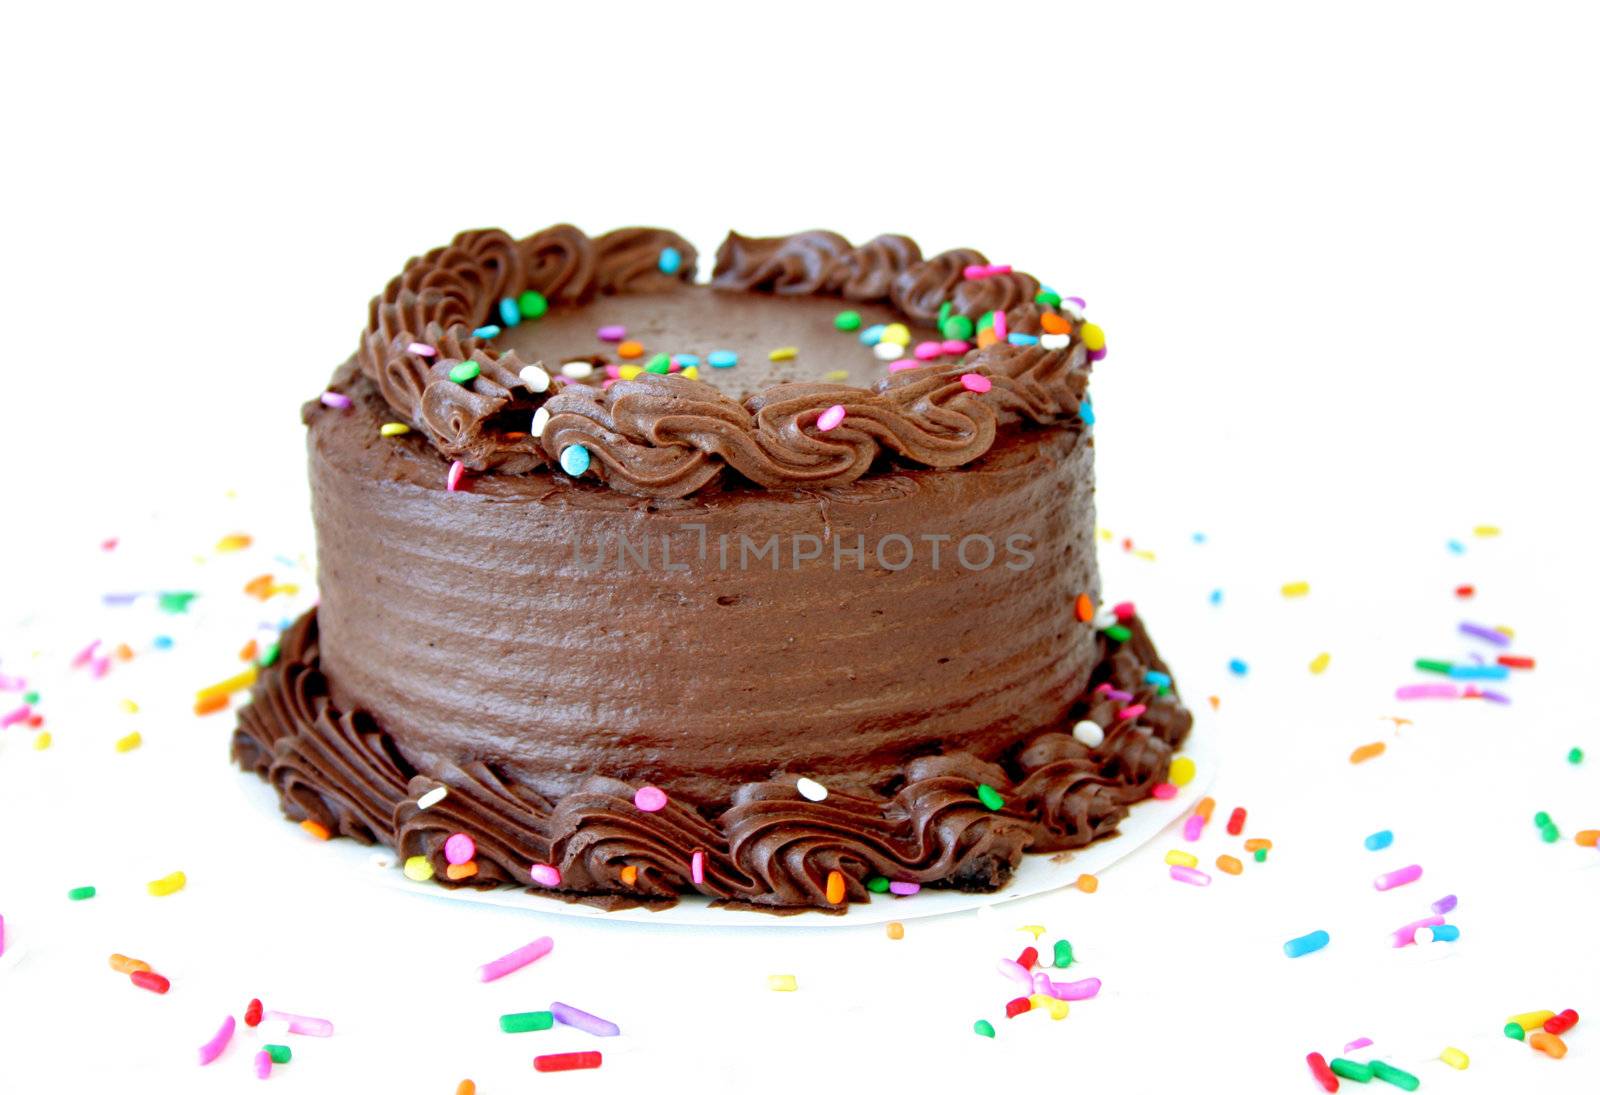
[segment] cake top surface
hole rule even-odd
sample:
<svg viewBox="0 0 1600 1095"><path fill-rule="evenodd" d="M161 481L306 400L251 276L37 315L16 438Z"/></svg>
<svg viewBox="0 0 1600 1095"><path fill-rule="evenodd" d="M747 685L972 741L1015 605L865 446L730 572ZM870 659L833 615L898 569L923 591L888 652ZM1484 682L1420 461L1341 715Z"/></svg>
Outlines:
<svg viewBox="0 0 1600 1095"><path fill-rule="evenodd" d="M404 425L420 430L451 465L451 483L465 470L516 475L549 468L570 478L591 477L625 493L679 498L725 480L775 489L841 486L893 461L929 467L957 467L984 455L1000 429L1086 419L1088 363L1104 356L1104 336L1082 317L1083 304L966 248L926 258L906 236L880 236L857 247L831 231L759 239L730 234L719 249L709 285L693 282L698 254L686 240L662 228L626 228L595 238L562 224L518 240L497 229L471 231L409 263L373 303L356 361Z"/></svg>

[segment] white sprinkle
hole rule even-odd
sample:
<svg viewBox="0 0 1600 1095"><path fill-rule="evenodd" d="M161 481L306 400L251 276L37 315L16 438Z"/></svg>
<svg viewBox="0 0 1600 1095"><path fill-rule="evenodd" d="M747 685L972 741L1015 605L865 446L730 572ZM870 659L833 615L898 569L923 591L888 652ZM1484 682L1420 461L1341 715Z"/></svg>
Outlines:
<svg viewBox="0 0 1600 1095"><path fill-rule="evenodd" d="M1092 720L1083 720L1074 726L1073 735L1079 742L1090 748L1097 748L1104 740L1105 734L1103 728Z"/></svg>
<svg viewBox="0 0 1600 1095"><path fill-rule="evenodd" d="M808 777L799 777L796 782L796 789L801 796L812 802L819 802L825 800L829 793L826 787Z"/></svg>
<svg viewBox="0 0 1600 1095"><path fill-rule="evenodd" d="M546 407L541 406L533 414L530 429L531 435L535 438L541 438L550 418L550 414Z"/></svg>
<svg viewBox="0 0 1600 1095"><path fill-rule="evenodd" d="M873 346L873 352L876 358L882 361L892 361L901 358L905 352L905 347L897 342L885 341L880 341Z"/></svg>
<svg viewBox="0 0 1600 1095"><path fill-rule="evenodd" d="M1093 622L1094 629L1100 631L1117 624L1119 620L1113 607L1105 606L1096 615Z"/></svg>
<svg viewBox="0 0 1600 1095"><path fill-rule="evenodd" d="M1071 342L1071 334L1062 333L1056 334L1047 333L1040 336L1040 345L1045 349L1053 350L1066 348Z"/></svg>
<svg viewBox="0 0 1600 1095"><path fill-rule="evenodd" d="M548 390L551 379L549 373L538 364L532 364L525 367L520 371L519 376L525 387L533 393L542 393Z"/></svg>
<svg viewBox="0 0 1600 1095"><path fill-rule="evenodd" d="M594 373L594 367L591 362L579 360L566 362L561 367L562 374L569 378L579 380L588 379Z"/></svg>
<svg viewBox="0 0 1600 1095"><path fill-rule="evenodd" d="M444 799L448 793L448 787L441 785L423 794L417 801L418 808L429 809Z"/></svg>

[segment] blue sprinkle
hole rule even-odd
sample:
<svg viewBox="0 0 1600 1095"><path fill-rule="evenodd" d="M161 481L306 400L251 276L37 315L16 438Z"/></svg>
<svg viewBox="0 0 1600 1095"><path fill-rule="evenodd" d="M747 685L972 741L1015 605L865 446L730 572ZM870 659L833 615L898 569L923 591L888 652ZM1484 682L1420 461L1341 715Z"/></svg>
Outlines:
<svg viewBox="0 0 1600 1095"><path fill-rule="evenodd" d="M501 329L498 325L488 324L475 329L472 333L473 337L485 339L491 339L497 336L501 333Z"/></svg>
<svg viewBox="0 0 1600 1095"><path fill-rule="evenodd" d="M1169 674L1154 670L1147 670L1144 676L1145 682L1159 687L1171 685L1172 679Z"/></svg>
<svg viewBox="0 0 1600 1095"><path fill-rule="evenodd" d="M500 300L498 307L503 326L509 328L517 326L521 321L522 317L520 309L515 299L507 297Z"/></svg>
<svg viewBox="0 0 1600 1095"><path fill-rule="evenodd" d="M707 356L707 361L712 367L721 368L727 368L736 365L738 358L735 352L727 350L711 351Z"/></svg>
<svg viewBox="0 0 1600 1095"><path fill-rule="evenodd" d="M1500 665L1452 665L1448 674L1452 679L1479 680L1503 680L1508 678L1510 671L1508 667Z"/></svg>
<svg viewBox="0 0 1600 1095"><path fill-rule="evenodd" d="M1330 938L1328 932L1319 930L1288 941L1283 946L1284 952L1292 959L1321 950L1328 945Z"/></svg>
<svg viewBox="0 0 1600 1095"><path fill-rule="evenodd" d="M673 275L677 273L681 267L682 257L677 249L670 247L665 247L660 253L658 261L658 268L662 274Z"/></svg>
<svg viewBox="0 0 1600 1095"><path fill-rule="evenodd" d="M1223 591L1219 588L1212 591L1209 596L1209 600L1212 605L1221 605L1223 598Z"/></svg>
<svg viewBox="0 0 1600 1095"><path fill-rule="evenodd" d="M1365 848L1370 851L1377 851L1389 847L1393 840L1393 833L1389 830L1382 830L1367 836L1364 841Z"/></svg>
<svg viewBox="0 0 1600 1095"><path fill-rule="evenodd" d="M560 463L564 472L571 476L576 477L580 476L589 468L591 460L588 449L583 444L574 444L563 450L560 456Z"/></svg>
<svg viewBox="0 0 1600 1095"><path fill-rule="evenodd" d="M672 362L685 369L700 365L700 359L698 355L685 353L673 355Z"/></svg>
<svg viewBox="0 0 1600 1095"><path fill-rule="evenodd" d="M1229 670L1236 675L1243 676L1247 674L1248 670L1248 665L1243 660L1235 658L1228 663Z"/></svg>
<svg viewBox="0 0 1600 1095"><path fill-rule="evenodd" d="M1453 539L1447 542L1447 547L1453 554L1465 554L1465 546L1461 541Z"/></svg>
<svg viewBox="0 0 1600 1095"><path fill-rule="evenodd" d="M1080 406L1079 411L1079 417L1085 424L1091 426L1095 424L1096 417L1091 400L1085 399Z"/></svg>
<svg viewBox="0 0 1600 1095"><path fill-rule="evenodd" d="M1020 346L1029 346L1038 344L1039 338L1036 336L1019 332L1013 332L1008 334L1007 339L1010 344Z"/></svg>
<svg viewBox="0 0 1600 1095"><path fill-rule="evenodd" d="M1197 544L1203 544L1207 542L1206 534L1202 532L1196 532L1192 534L1192 541Z"/></svg>
<svg viewBox="0 0 1600 1095"><path fill-rule="evenodd" d="M170 636L164 635L158 635L153 638L152 645L157 649L167 649L171 648L173 644L173 640Z"/></svg>
<svg viewBox="0 0 1600 1095"><path fill-rule="evenodd" d="M1449 924L1435 925L1430 927L1435 942L1450 942L1455 941L1459 938L1460 930L1458 926Z"/></svg>
<svg viewBox="0 0 1600 1095"><path fill-rule="evenodd" d="M858 337L861 343L870 346L876 345L880 341L885 328L885 324L874 324L861 331Z"/></svg>

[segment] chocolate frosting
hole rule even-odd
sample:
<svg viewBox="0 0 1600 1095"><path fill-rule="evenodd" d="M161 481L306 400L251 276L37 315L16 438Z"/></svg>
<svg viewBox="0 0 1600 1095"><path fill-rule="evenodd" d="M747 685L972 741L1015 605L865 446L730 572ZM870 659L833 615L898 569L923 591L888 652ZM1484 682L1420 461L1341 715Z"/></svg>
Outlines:
<svg viewBox="0 0 1600 1095"><path fill-rule="evenodd" d="M637 294L705 292L691 283L696 251L676 234L657 228L624 228L592 240L575 228L561 224L517 242L499 229L465 232L449 245L412 260L374 303L356 361L399 418L420 430L444 456L476 471L523 475L555 464L566 447L583 444L592 458L589 475L624 493L659 498L686 497L731 472L743 483L775 489L849 484L890 460L936 468L967 464L989 450L999 432L1021 424L1053 424L1078 415L1090 358L1077 334L1054 350L1001 342L863 385L783 382L736 400L705 380L647 373L604 389L557 376L545 392L531 391L519 376L532 359L473 334L494 320L499 302L530 288L544 294L554 307L582 307L602 298ZM1037 279L1015 271L968 280L964 270L987 262L977 250L957 249L924 259L914 241L886 234L856 248L836 232L810 231L784 237L752 238L731 233L718 250L711 286L728 293L824 296L885 308L908 323L930 324L945 304L971 320L993 311L1005 312L1010 331L1037 335L1041 329ZM817 426L820 414L837 404L845 409L844 424L826 433ZM479 366L478 376L463 384L451 380L451 369L468 359ZM666 246L683 256L676 274L661 273L658 259ZM532 436L527 423L541 405L552 417L541 437ZM993 385L981 394L964 387L959 377L975 372ZM412 352L418 343L437 350L432 359Z"/></svg>

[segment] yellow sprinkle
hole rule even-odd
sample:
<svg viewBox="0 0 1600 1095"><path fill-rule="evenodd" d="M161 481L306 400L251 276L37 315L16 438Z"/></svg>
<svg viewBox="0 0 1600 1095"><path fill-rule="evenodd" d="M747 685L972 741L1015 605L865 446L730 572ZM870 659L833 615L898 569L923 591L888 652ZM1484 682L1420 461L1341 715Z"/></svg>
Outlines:
<svg viewBox="0 0 1600 1095"><path fill-rule="evenodd" d="M1192 781L1196 773L1196 766L1193 760L1185 756L1179 756L1172 761L1169 768L1168 781L1176 786L1181 787Z"/></svg>
<svg viewBox="0 0 1600 1095"><path fill-rule="evenodd" d="M620 379L625 380L631 380L635 379L644 372L643 367L638 365L624 365L619 367L618 374Z"/></svg>
<svg viewBox="0 0 1600 1095"><path fill-rule="evenodd" d="M256 682L258 670L253 664L245 670L231 677L201 689L196 694L197 703L215 697L226 696L249 687Z"/></svg>
<svg viewBox="0 0 1600 1095"><path fill-rule="evenodd" d="M1513 628L1502 625L1498 625L1493 629L1509 639L1515 639L1515 632Z"/></svg>
<svg viewBox="0 0 1600 1095"><path fill-rule="evenodd" d="M1113 534L1111 530L1103 527L1097 527L1096 532L1099 539L1104 542L1110 542L1113 538Z"/></svg>
<svg viewBox="0 0 1600 1095"><path fill-rule="evenodd" d="M1156 557L1155 553L1147 549L1136 549L1131 553L1137 558L1148 561L1155 561Z"/></svg>
<svg viewBox="0 0 1600 1095"><path fill-rule="evenodd" d="M769 360L776 362L793 360L797 357L798 351L796 347L788 346L776 348L769 352Z"/></svg>
<svg viewBox="0 0 1600 1095"><path fill-rule="evenodd" d="M698 366L689 366L683 370L681 375L689 379L698 379L699 375Z"/></svg>
<svg viewBox="0 0 1600 1095"><path fill-rule="evenodd" d="M230 552L240 550L247 547L252 543L252 539L248 534L228 534L220 539L216 546L217 552Z"/></svg>
<svg viewBox="0 0 1600 1095"><path fill-rule="evenodd" d="M296 595L299 591L299 587L297 584L279 583L270 586L267 591L267 597L276 594L281 594L289 596Z"/></svg>
<svg viewBox="0 0 1600 1095"><path fill-rule="evenodd" d="M1036 941L1043 933L1045 929L1043 925L1030 925L1022 925L1018 930L1030 932Z"/></svg>
<svg viewBox="0 0 1600 1095"><path fill-rule="evenodd" d="M138 704L130 698L123 698L119 704L120 708L124 713L131 714L136 714L139 710Z"/></svg>
<svg viewBox="0 0 1600 1095"><path fill-rule="evenodd" d="M768 977L768 986L771 991L778 992L794 992L797 988L797 981L795 976L791 974L775 974Z"/></svg>
<svg viewBox="0 0 1600 1095"><path fill-rule="evenodd" d="M186 875L181 871L175 871L162 878L150 881L146 885L147 893L153 896L166 896L177 892L186 886Z"/></svg>
<svg viewBox="0 0 1600 1095"><path fill-rule="evenodd" d="M1508 1023L1515 1023L1526 1031L1531 1031L1542 1027L1545 1022L1556 1015L1548 1009L1510 1016L1507 1020Z"/></svg>
<svg viewBox="0 0 1600 1095"><path fill-rule="evenodd" d="M1106 342L1103 330L1097 325L1090 323L1081 323L1078 329L1079 336L1082 343L1088 350L1097 351L1105 348Z"/></svg>
<svg viewBox="0 0 1600 1095"><path fill-rule="evenodd" d="M388 437L403 435L409 433L410 429L409 425L399 422L388 422L381 425L379 431L381 436Z"/></svg>
<svg viewBox="0 0 1600 1095"><path fill-rule="evenodd" d="M898 940L903 938L904 934L904 927L900 922L892 921L886 925L886 933L891 940Z"/></svg>
<svg viewBox="0 0 1600 1095"><path fill-rule="evenodd" d="M115 741L115 749L120 753L125 753L137 748L142 744L142 737L138 731L134 731Z"/></svg>
<svg viewBox="0 0 1600 1095"><path fill-rule="evenodd" d="M1486 538L1500 536L1501 530L1499 526L1491 525L1480 525L1475 527L1473 531L1475 536Z"/></svg>
<svg viewBox="0 0 1600 1095"><path fill-rule="evenodd" d="M1469 1064L1469 1056L1461 1050L1454 1047L1447 1047L1440 1055L1440 1059L1450 1067L1457 1070L1465 1070Z"/></svg>
<svg viewBox="0 0 1600 1095"><path fill-rule="evenodd" d="M434 874L433 867L427 857L422 855L415 855L407 858L403 867L403 872L406 878L418 882L425 882L431 879Z"/></svg>
<svg viewBox="0 0 1600 1095"><path fill-rule="evenodd" d="M1031 1006L1030 1010L1048 1010L1053 1021L1065 1018L1068 1013L1068 1006L1067 1002L1045 994L1035 993L1028 997Z"/></svg>
<svg viewBox="0 0 1600 1095"><path fill-rule="evenodd" d="M833 370L824 374L824 379L832 381L844 381L848 379L849 373L845 370Z"/></svg>
<svg viewBox="0 0 1600 1095"><path fill-rule="evenodd" d="M1198 861L1196 855L1177 849L1173 849L1166 853L1165 862L1170 865L1193 868L1197 866Z"/></svg>
<svg viewBox="0 0 1600 1095"><path fill-rule="evenodd" d="M911 340L910 332L906 325L899 323L893 323L886 326L880 336L880 341L894 343L904 346L908 345Z"/></svg>
<svg viewBox="0 0 1600 1095"><path fill-rule="evenodd" d="M40 731L35 737L33 745L34 749L41 751L50 747L52 741L52 737L49 731Z"/></svg>
<svg viewBox="0 0 1600 1095"><path fill-rule="evenodd" d="M1283 584L1281 588L1282 595L1287 598L1306 596L1310 591L1310 584L1306 581L1296 581Z"/></svg>
<svg viewBox="0 0 1600 1095"><path fill-rule="evenodd" d="M1318 654L1309 665L1309 670L1312 674L1319 675L1325 671L1330 661L1330 653L1323 652Z"/></svg>

